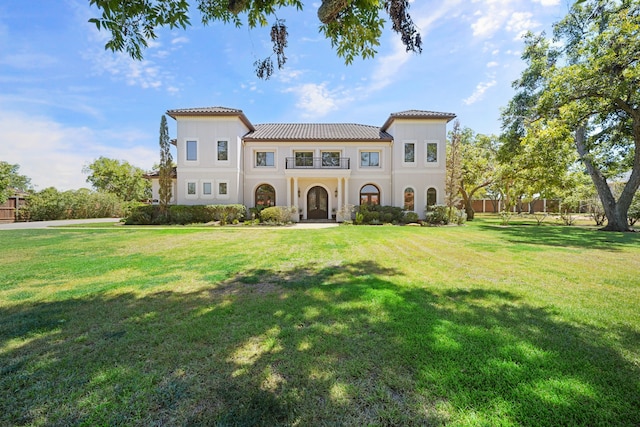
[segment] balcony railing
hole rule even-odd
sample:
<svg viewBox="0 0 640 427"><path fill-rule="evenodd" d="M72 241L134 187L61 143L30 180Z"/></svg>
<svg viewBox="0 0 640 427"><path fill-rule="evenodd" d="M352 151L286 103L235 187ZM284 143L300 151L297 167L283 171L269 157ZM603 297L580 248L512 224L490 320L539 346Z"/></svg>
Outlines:
<svg viewBox="0 0 640 427"><path fill-rule="evenodd" d="M350 169L350 158L336 158L308 157L302 158L286 157L286 169Z"/></svg>

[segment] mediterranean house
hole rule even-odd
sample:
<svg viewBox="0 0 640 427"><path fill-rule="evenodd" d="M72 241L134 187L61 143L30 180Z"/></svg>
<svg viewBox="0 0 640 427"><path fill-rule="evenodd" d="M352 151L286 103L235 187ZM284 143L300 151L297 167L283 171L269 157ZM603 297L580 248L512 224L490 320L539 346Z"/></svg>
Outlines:
<svg viewBox="0 0 640 427"><path fill-rule="evenodd" d="M173 141L177 149L174 202L178 204L242 204L249 208L257 206L296 206L301 220L340 218L341 208L346 205L375 204L398 206L424 217L425 206L444 203L446 126L456 115L449 113L415 110L392 113L381 127L357 124L289 123L252 124L241 110L221 107L168 110L167 114L177 121L177 138ZM158 179L152 179L154 200L158 198Z"/></svg>

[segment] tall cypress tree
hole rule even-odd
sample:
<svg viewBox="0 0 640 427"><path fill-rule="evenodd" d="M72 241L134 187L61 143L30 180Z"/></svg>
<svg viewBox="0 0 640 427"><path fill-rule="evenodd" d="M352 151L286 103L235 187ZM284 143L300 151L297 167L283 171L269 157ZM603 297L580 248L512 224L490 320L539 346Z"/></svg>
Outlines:
<svg viewBox="0 0 640 427"><path fill-rule="evenodd" d="M160 151L159 180L159 201L160 211L162 214L166 214L172 195L172 177L173 161L170 149L170 142L167 122L166 117L162 115L160 127L160 135L159 139Z"/></svg>

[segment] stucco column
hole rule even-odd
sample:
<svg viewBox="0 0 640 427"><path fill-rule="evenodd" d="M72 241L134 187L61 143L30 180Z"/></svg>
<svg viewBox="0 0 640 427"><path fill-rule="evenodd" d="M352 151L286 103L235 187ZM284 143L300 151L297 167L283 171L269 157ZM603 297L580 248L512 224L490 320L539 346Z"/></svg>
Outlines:
<svg viewBox="0 0 640 427"><path fill-rule="evenodd" d="M298 191L299 193L298 178L294 176L293 181L294 185L293 186L293 197L294 201L293 206L297 207L296 208L296 213L298 220L299 218L299 213L300 207L299 209L299 204Z"/></svg>
<svg viewBox="0 0 640 427"><path fill-rule="evenodd" d="M344 198L345 204L349 204L349 178L345 178L344 186L345 185L344 191L345 195Z"/></svg>
<svg viewBox="0 0 640 427"><path fill-rule="evenodd" d="M342 195L343 191L342 185L343 187L343 178L339 177L337 181L338 181L337 186L338 193L337 194L337 212L338 210L339 212L343 205Z"/></svg>
<svg viewBox="0 0 640 427"><path fill-rule="evenodd" d="M292 206L291 191L291 177L287 178L287 192L286 205L287 207Z"/></svg>

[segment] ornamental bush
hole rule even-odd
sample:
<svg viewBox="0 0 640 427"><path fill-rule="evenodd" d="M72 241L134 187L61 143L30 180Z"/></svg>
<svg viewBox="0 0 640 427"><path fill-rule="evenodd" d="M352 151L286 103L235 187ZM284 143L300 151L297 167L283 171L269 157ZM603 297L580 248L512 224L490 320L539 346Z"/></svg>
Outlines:
<svg viewBox="0 0 640 427"><path fill-rule="evenodd" d="M293 206L289 207L283 206L274 206L263 209L260 213L260 217L261 221L267 223L280 225L287 224L292 222L292 215L297 213L297 209Z"/></svg>
<svg viewBox="0 0 640 427"><path fill-rule="evenodd" d="M214 221L219 221L223 225L243 219L246 211L245 205L233 204L231 205L170 205L165 215L160 212L159 206L155 205L146 205L133 208L125 220L125 224L132 225L149 225L178 224L182 225L198 223L206 223Z"/></svg>

